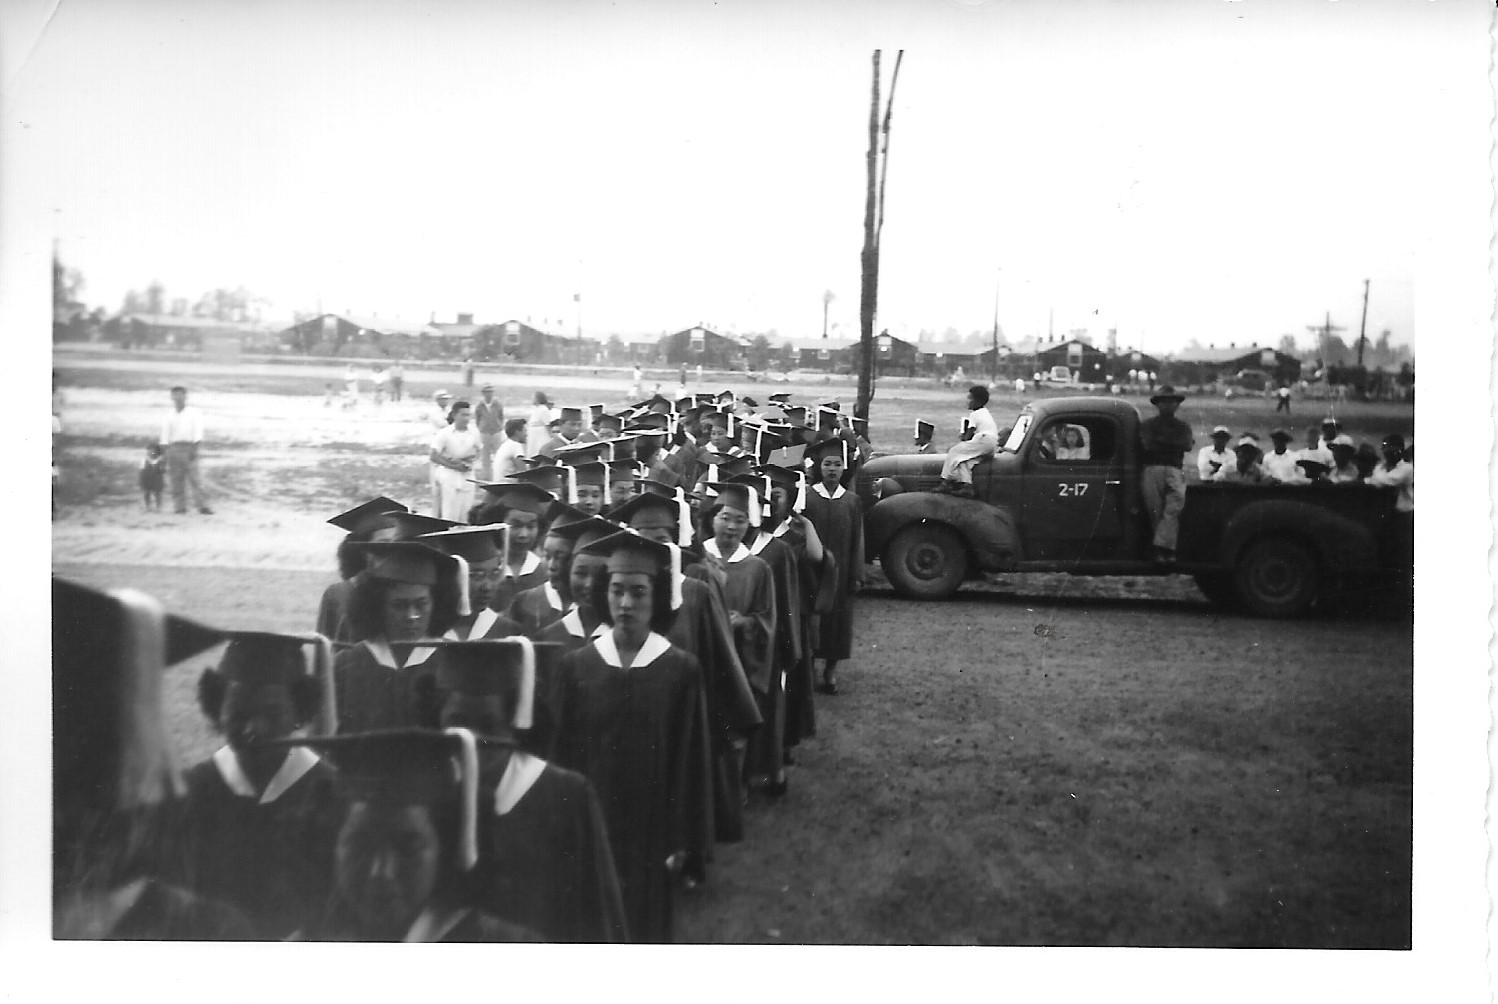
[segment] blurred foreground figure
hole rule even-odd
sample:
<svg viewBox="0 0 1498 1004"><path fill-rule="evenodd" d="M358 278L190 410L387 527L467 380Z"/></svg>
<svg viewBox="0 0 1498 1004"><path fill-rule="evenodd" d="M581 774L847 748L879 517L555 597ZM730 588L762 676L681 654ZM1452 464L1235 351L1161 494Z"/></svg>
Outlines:
<svg viewBox="0 0 1498 1004"><path fill-rule="evenodd" d="M163 723L160 689L163 668L213 647L223 637L217 632L167 615L156 600L134 590L103 593L53 578L53 935L59 939L167 940L245 940L257 935L241 912L164 883L152 873L150 856L157 848L163 815L184 790Z"/></svg>
<svg viewBox="0 0 1498 1004"><path fill-rule="evenodd" d="M466 875L477 861L476 817L478 764L475 738L467 731L402 730L347 736L282 741L279 745L301 744L322 751L339 771L338 789L342 801L335 855L333 899L323 914L291 940L403 942L497 942L541 940L535 932L498 919L473 907Z"/></svg>

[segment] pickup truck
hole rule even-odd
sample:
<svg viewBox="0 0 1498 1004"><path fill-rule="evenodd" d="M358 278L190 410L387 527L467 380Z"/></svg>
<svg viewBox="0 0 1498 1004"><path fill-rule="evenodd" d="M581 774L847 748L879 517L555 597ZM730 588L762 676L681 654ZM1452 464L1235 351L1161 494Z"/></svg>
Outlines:
<svg viewBox="0 0 1498 1004"><path fill-rule="evenodd" d="M1257 485L1233 483L1188 483L1174 565L1162 566L1152 560L1152 528L1140 493L1139 412L1131 403L1115 399L1065 397L1033 402L1019 413L994 456L979 461L974 473L975 499L936 493L943 456L926 454L874 457L859 470L855 485L865 510L866 553L878 556L886 577L898 593L919 599L950 596L963 582L989 573L1061 571L1079 575L1191 574L1207 599L1266 617L1294 617L1336 591L1363 587L1398 559L1388 552L1395 492L1361 484ZM1065 426L1076 426L1083 435L1062 435Z"/></svg>

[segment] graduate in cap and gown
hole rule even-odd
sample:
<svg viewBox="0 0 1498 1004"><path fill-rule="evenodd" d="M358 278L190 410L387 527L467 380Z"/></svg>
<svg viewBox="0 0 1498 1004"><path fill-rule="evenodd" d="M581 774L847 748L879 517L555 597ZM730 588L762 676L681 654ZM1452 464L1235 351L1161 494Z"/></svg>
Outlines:
<svg viewBox="0 0 1498 1004"><path fill-rule="evenodd" d="M557 434L540 446L537 455L544 457L553 457L559 450L588 440L581 439L582 429L582 409L575 407L562 407L560 411L560 426Z"/></svg>
<svg viewBox="0 0 1498 1004"><path fill-rule="evenodd" d="M558 467L549 467L519 473L510 481L482 485L487 501L477 509L470 521L478 526L505 522L509 527L507 554L504 559L507 575L496 589L489 606L496 611L507 613L517 594L547 581L547 574L542 559L533 549L544 534L548 511L557 498L550 487L559 484L564 476Z"/></svg>
<svg viewBox="0 0 1498 1004"><path fill-rule="evenodd" d="M395 539L396 525L390 517L392 513L408 511L408 507L392 499L379 496L331 518L326 522L347 531L337 550L340 581L329 585L320 597L316 625L316 632L337 642L356 641L346 613L348 596L354 579L365 567L366 556L359 544L375 540Z"/></svg>
<svg viewBox="0 0 1498 1004"><path fill-rule="evenodd" d="M351 942L518 942L543 940L539 933L482 911L474 902L472 872L479 858L478 821L479 762L476 737L467 730L392 730L345 736L281 740L277 745L301 744L320 752L336 766L340 816L334 856L334 894L325 909L288 940Z"/></svg>
<svg viewBox="0 0 1498 1004"><path fill-rule="evenodd" d="M487 912L532 929L549 941L598 943L627 941L622 900L601 808L591 784L584 777L510 745L531 727L538 649L550 648L519 637L501 641L447 642L439 683L445 696L438 723L442 728L465 727L479 736L479 863L474 873L478 904Z"/></svg>
<svg viewBox="0 0 1498 1004"><path fill-rule="evenodd" d="M554 523L549 533L558 539L560 553L564 554L562 573L565 578L564 608L558 617L552 618L530 634L535 640L556 643L565 652L585 645L608 629L603 620L601 597L594 592L595 579L604 573L605 559L602 555L581 553L581 548L617 532L623 527L598 515Z"/></svg>
<svg viewBox="0 0 1498 1004"><path fill-rule="evenodd" d="M422 717L421 699L431 691L431 679L441 659L432 646L394 649L392 642L436 640L461 617L468 616L466 591L467 579L461 560L420 542L384 542L364 545L370 553L370 566L350 598L349 614L364 640L339 652L334 667L338 732L345 734L414 726Z"/></svg>
<svg viewBox="0 0 1498 1004"><path fill-rule="evenodd" d="M333 771L308 749L261 746L264 741L285 739L309 727L323 710L321 732L331 732L337 723L333 708L324 706L323 695L332 692L331 645L319 635L299 636L259 632L233 632L217 668L204 669L197 685L200 708L227 742L211 756L186 772L186 797L176 805L163 862L164 873L184 888L237 907L255 924L259 938L282 940L325 904L330 888L337 820L334 808Z"/></svg>
<svg viewBox="0 0 1498 1004"><path fill-rule="evenodd" d="M766 464L758 474L741 476L740 481L762 485L767 506L759 528L748 531L744 540L751 553L764 559L771 567L776 586L778 635L771 699L764 709L767 726L750 744L748 770L769 781L768 790L775 794L784 793L783 766L791 760L784 751L815 732L814 699L814 675L811 664L814 638L809 628L814 619L814 601L827 558L814 526L803 515L807 489L803 472Z"/></svg>
<svg viewBox="0 0 1498 1004"><path fill-rule="evenodd" d="M556 762L589 778L602 803L621 886L630 937L635 942L671 942L674 888L691 860L705 861L711 849L712 825L706 749L702 719L701 670L694 656L670 644L663 634L680 605L680 550L625 530L582 549L606 556L606 619L611 631L564 657Z"/></svg>
<svg viewBox="0 0 1498 1004"><path fill-rule="evenodd" d="M463 559L467 567L469 615L458 617L441 637L454 640L471 640L506 637L525 633L524 628L509 616L494 610L491 603L509 575L502 557L508 552L509 525L501 523L476 526L454 527L444 531L419 536L416 540Z"/></svg>
<svg viewBox="0 0 1498 1004"><path fill-rule="evenodd" d="M564 615L571 603L568 569L575 537L561 532L563 527L589 518L585 513L565 503L555 501L549 511L548 527L543 539L540 556L546 572L545 581L517 594L509 607L509 615L520 627L520 632L532 637L538 632Z"/></svg>
<svg viewBox="0 0 1498 1004"><path fill-rule="evenodd" d="M834 695L838 693L836 674L837 663L851 656L854 597L861 585L864 573L863 513L857 495L844 484L848 451L846 440L834 437L807 446L808 480L813 483L807 497L806 516L815 527L822 542L836 563L836 574L824 580L823 589L831 592L830 596L819 597L818 609L828 611L819 615L817 647L813 655L824 660L821 683L816 687L819 693Z"/></svg>
<svg viewBox="0 0 1498 1004"><path fill-rule="evenodd" d="M58 940L249 940L258 937L254 926L239 910L161 880L153 857L161 849L170 813L185 789L165 725L161 694L163 670L222 643L222 633L167 614L159 602L135 589L103 592L52 578L52 935Z"/></svg>
<svg viewBox="0 0 1498 1004"><path fill-rule="evenodd" d="M737 652L722 585L699 563L687 567L682 585L683 603L666 636L672 644L696 656L703 669L704 699L711 754L715 836L722 843L743 840L744 789L742 779L742 750L749 736L763 724L758 704ZM650 539L684 548L692 546L692 512L683 489L651 486L615 514L633 530Z"/></svg>
<svg viewBox="0 0 1498 1004"><path fill-rule="evenodd" d="M716 482L704 486L719 493L704 513L700 550L706 562L721 568L727 577L724 593L737 653L760 708L762 721L773 728L784 719L774 711L777 704L778 605L775 576L767 560L752 553L744 541L747 534L760 526L762 508L759 489L751 484ZM751 748L761 742L779 743L778 737L763 738L763 726L750 740ZM766 753L761 759L767 762L773 758Z"/></svg>

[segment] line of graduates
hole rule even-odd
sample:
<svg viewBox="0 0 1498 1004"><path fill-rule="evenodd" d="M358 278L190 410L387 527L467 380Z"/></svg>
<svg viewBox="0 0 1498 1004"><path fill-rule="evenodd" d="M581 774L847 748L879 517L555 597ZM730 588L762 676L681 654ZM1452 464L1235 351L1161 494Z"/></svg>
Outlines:
<svg viewBox="0 0 1498 1004"><path fill-rule="evenodd" d="M59 936L369 940L672 941L675 895L707 880L715 843L743 839L745 805L785 794L793 748L815 732L814 692L836 693L836 665L850 656L854 597L863 569L861 512L848 483L869 444L832 404L819 405L815 426L781 400L787 421L767 421L727 394L710 402L653 399L595 424L609 438L562 447L509 480L485 484L466 525L418 514L382 496L329 520L348 534L337 549L341 579L326 590L308 635L219 632L166 615L172 633L193 639L142 661L159 668L227 641L220 660L201 674L199 704L226 744L180 777L160 749L152 756L162 779L150 798L112 799L94 812L150 819L150 840L122 834L129 868L96 874L88 904L113 903L123 879L170 892L167 923L158 905L127 924L82 918L77 869L58 868ZM101 757L134 764L140 757L115 747ZM88 661L59 646L59 664ZM119 597L97 593L95 605L119 604Z"/></svg>

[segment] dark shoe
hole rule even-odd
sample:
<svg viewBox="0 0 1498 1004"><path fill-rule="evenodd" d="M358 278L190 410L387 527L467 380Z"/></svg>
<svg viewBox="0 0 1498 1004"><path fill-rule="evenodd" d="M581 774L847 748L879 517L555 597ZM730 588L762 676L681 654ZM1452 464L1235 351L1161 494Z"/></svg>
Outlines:
<svg viewBox="0 0 1498 1004"><path fill-rule="evenodd" d="M817 684L816 689L817 693L829 696L836 696L840 693L836 683L830 683L824 682Z"/></svg>
<svg viewBox="0 0 1498 1004"><path fill-rule="evenodd" d="M976 493L974 488L971 484L961 483L957 483L951 490L951 494L957 497L968 498L976 498Z"/></svg>
<svg viewBox="0 0 1498 1004"><path fill-rule="evenodd" d="M201 506L199 509L200 514L209 515L213 514L213 510L207 506Z"/></svg>

